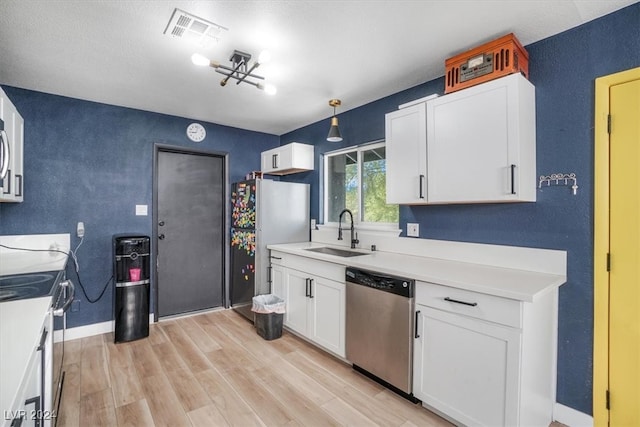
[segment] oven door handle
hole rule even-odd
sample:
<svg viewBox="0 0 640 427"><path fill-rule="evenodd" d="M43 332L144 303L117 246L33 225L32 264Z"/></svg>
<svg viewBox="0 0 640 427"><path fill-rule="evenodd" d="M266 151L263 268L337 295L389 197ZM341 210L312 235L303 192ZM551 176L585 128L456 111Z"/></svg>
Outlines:
<svg viewBox="0 0 640 427"><path fill-rule="evenodd" d="M75 287L74 283L70 280L66 280L62 282L61 281L60 286L69 287L70 291L67 299L64 304L60 307L53 310L53 315L59 317L63 316L64 314L69 308L73 301L75 297Z"/></svg>

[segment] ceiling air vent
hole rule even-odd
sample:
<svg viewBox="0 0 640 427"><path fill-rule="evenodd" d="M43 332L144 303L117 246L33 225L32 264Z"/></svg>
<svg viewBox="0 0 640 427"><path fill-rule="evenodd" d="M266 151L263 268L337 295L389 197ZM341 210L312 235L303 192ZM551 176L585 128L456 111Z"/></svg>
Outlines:
<svg viewBox="0 0 640 427"><path fill-rule="evenodd" d="M199 45L206 48L216 42L219 42L224 31L229 31L224 27L188 13L180 9L176 8L173 13L165 30L164 34L177 38L183 39Z"/></svg>

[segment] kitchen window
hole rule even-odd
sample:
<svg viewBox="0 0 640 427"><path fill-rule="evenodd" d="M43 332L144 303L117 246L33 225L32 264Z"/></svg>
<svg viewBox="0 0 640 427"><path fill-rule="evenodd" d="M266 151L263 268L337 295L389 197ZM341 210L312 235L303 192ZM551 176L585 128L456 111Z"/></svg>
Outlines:
<svg viewBox="0 0 640 427"><path fill-rule="evenodd" d="M398 224L398 205L390 205L386 203L386 160L385 143L382 141L348 148L324 154L324 213L325 223L337 223L341 211L346 208L353 212L354 220L362 226L397 228Z"/></svg>

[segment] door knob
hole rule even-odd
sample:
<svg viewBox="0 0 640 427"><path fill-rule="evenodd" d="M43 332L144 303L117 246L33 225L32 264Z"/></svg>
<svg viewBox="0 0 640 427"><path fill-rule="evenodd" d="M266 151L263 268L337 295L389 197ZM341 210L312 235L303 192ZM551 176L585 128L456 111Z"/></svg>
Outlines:
<svg viewBox="0 0 640 427"><path fill-rule="evenodd" d="M163 240L165 239L165 235L164 234L160 234L159 236L158 234L158 238L159 240Z"/></svg>
<svg viewBox="0 0 640 427"><path fill-rule="evenodd" d="M164 221L160 221L158 225L160 226L164 226L165 224L165 222Z"/></svg>

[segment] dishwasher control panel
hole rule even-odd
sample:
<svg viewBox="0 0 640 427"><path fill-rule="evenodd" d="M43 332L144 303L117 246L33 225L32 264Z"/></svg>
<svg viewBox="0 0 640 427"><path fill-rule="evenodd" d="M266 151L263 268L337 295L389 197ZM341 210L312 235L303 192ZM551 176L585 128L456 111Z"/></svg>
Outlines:
<svg viewBox="0 0 640 427"><path fill-rule="evenodd" d="M414 298L415 281L411 279L403 278L395 276L391 276L386 274L348 267L345 276L346 282L365 286L387 292L410 298Z"/></svg>

